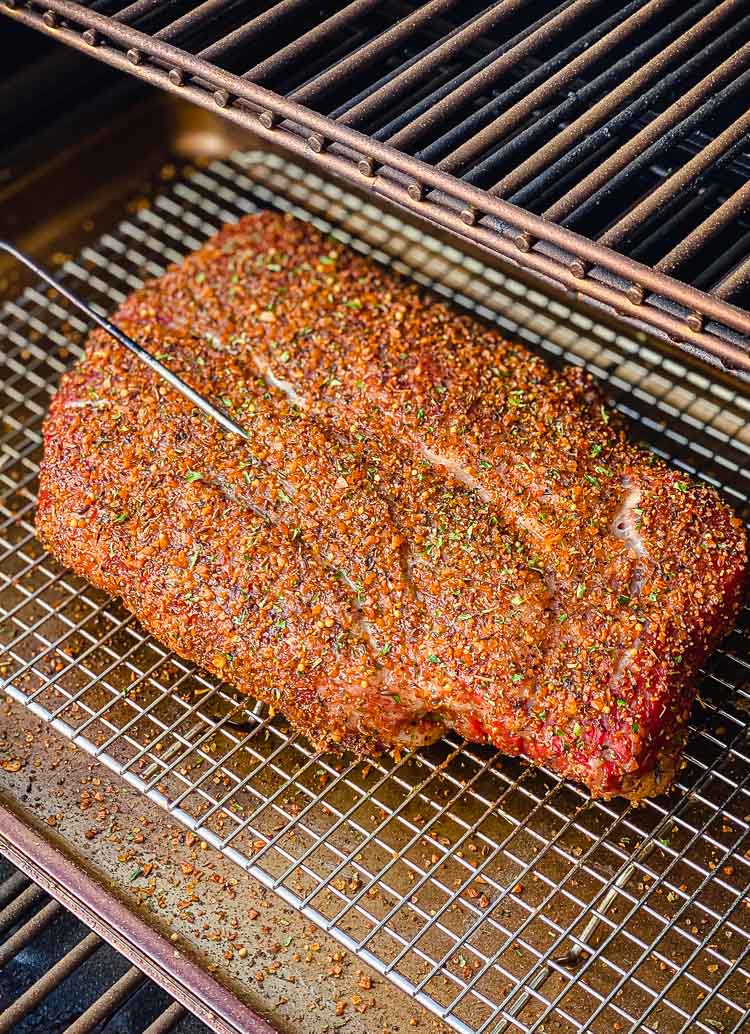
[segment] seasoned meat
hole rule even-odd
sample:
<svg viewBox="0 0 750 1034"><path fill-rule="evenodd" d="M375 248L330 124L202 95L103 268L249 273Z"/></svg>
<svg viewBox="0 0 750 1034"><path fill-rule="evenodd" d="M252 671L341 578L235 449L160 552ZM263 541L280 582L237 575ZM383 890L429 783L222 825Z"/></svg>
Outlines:
<svg viewBox="0 0 750 1034"><path fill-rule="evenodd" d="M147 629L175 651L281 711L319 747L365 752L431 742L449 728L585 783L594 795L643 797L667 789L678 767L697 669L736 616L748 566L743 524L716 495L627 441L620 418L606 407L592 379L575 367L555 372L525 349L291 218L265 212L225 228L199 251L128 298L114 318L121 327L248 430L248 442L225 432L99 330L90 335L84 360L64 378L46 422L37 525L40 538L63 563L122 600Z"/></svg>

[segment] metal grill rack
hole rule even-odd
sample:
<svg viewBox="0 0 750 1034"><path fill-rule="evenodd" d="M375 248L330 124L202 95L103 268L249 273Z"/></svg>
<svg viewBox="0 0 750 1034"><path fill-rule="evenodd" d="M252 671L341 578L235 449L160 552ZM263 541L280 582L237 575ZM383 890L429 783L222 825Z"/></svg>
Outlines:
<svg viewBox="0 0 750 1034"><path fill-rule="evenodd" d="M362 183L423 216L745 376L750 375L750 289L749 152L750 13L744 0L623 0L615 5L598 0L346 0L281 0L250 4L227 0L88 0L3 0L6 13L124 70L223 114L294 151L315 154L321 167Z"/></svg>
<svg viewBox="0 0 750 1034"><path fill-rule="evenodd" d="M0 325L3 405L0 585L0 657L6 692L180 820L463 1034L563 1031L726 1034L746 1030L750 1015L750 774L747 614L704 672L684 768L674 794L642 804L592 802L577 786L452 736L418 754L360 762L317 755L282 720L253 714L251 702L205 676L145 635L127 611L57 565L34 540L33 521L42 419L58 377L79 352L86 326L47 292L32 285L5 304ZM718 486L743 513L750 493L750 401L733 386L666 355L647 340L617 332L358 200L334 185L271 155L238 153L176 177L149 201L62 266L60 276L102 310L111 311L129 290L197 246L222 223L268 203L294 213L488 318L550 359L586 365L606 386L642 438L678 465Z"/></svg>
<svg viewBox="0 0 750 1034"><path fill-rule="evenodd" d="M35 1030L53 1030L68 1034L93 1034L117 1029L128 1034L209 1034L209 1029L154 984L135 966L131 966L98 936L20 872L0 858L0 1030L5 1034L30 1034Z"/></svg>

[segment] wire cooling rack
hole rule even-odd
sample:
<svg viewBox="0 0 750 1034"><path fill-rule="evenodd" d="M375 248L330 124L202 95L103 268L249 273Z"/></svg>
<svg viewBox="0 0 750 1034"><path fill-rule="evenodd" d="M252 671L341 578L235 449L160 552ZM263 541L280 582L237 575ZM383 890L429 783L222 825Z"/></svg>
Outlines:
<svg viewBox="0 0 750 1034"><path fill-rule="evenodd" d="M59 567L34 540L33 521L43 416L59 376L79 353L87 327L45 291L33 286L4 304L0 326L3 407L0 534L0 639L5 691L211 843L456 1029L471 1034L525 1031L740 1032L750 1021L750 770L747 614L704 671L684 768L674 793L637 807L623 801L591 802L581 788L452 736L414 755L361 762L318 755L278 717L270 721L224 684L218 684L146 636L124 608ZM585 365L601 379L640 437L672 462L719 487L744 514L750 489L750 401L735 388L666 356L643 340L613 331L274 156L239 153L176 177L60 270L60 277L108 313L134 287L198 245L222 223L265 204L287 209L490 319L549 358Z"/></svg>

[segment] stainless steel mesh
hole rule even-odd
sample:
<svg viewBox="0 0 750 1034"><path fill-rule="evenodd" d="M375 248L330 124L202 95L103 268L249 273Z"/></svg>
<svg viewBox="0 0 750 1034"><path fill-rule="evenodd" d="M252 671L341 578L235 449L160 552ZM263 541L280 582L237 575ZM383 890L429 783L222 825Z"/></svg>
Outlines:
<svg viewBox="0 0 750 1034"><path fill-rule="evenodd" d="M253 713L247 699L202 674L144 634L124 608L59 567L34 541L33 521L42 418L61 371L79 354L86 326L33 285L5 303L0 324L3 409L1 483L0 640L6 692L147 795L460 1031L707 1032L747 1030L750 1019L750 772L747 614L705 670L684 768L674 793L637 807L624 801L593 802L575 785L451 736L418 754L360 762L318 755L280 719ZM79 256L65 260L59 275L108 312L129 290L197 246L223 222L268 203L293 212L490 319L552 359L584 364L601 378L644 440L674 463L718 486L743 513L750 489L750 400L733 387L666 356L642 339L607 328L274 156L241 153L175 177Z"/></svg>

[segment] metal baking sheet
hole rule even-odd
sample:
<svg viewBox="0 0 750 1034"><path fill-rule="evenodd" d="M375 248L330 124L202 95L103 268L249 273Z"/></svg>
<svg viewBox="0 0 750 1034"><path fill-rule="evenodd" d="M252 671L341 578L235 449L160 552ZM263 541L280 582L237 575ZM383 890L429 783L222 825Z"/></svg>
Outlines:
<svg viewBox="0 0 750 1034"><path fill-rule="evenodd" d="M201 673L145 635L124 608L57 565L34 540L33 519L43 416L60 375L79 353L87 327L45 290L32 284L2 305L0 368L4 416L1 463L0 659L6 692L170 813L456 1029L471 1034L516 1031L740 1032L750 1020L750 770L747 614L704 671L684 768L673 793L637 807L624 801L592 802L584 791L547 773L451 736L419 753L360 761L317 754L278 717L253 714L252 702ZM222 223L265 204L288 210L502 326L553 362L573 361L591 369L634 423L636 435L682 468L716 485L744 515L750 487L750 401L740 386L666 354L650 340L612 329L271 154L238 152L183 173L179 168L77 256L61 256L60 277L107 313L138 283L195 248Z"/></svg>

